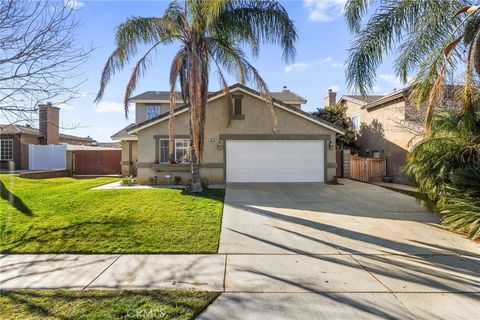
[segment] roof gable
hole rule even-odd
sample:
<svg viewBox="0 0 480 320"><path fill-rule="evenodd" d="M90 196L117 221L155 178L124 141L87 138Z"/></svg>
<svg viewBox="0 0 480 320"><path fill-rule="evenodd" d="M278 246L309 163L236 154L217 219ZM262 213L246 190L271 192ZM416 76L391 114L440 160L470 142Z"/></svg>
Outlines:
<svg viewBox="0 0 480 320"><path fill-rule="evenodd" d="M344 129L329 122L319 118L272 97L272 102L274 106L281 108L294 114L340 134L344 134ZM132 134L165 120L169 119L169 112L156 117L133 126L127 129L127 134ZM229 87L229 91L232 93L238 91L245 93L265 101L268 99L259 92L244 85L238 83ZM220 91L209 93L207 102L223 97L226 94L224 90L220 90ZM176 108L174 115L177 115L188 111L188 105L184 105Z"/></svg>

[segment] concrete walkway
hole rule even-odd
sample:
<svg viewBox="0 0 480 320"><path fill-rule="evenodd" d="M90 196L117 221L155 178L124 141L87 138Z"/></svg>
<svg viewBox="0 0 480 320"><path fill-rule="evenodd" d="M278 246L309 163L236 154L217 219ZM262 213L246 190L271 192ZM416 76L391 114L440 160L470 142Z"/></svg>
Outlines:
<svg viewBox="0 0 480 320"><path fill-rule="evenodd" d="M227 186L219 254L213 255L0 255L0 289L27 288L74 288L78 289L121 288L143 289L168 288L182 288L223 292L221 296L200 315L199 319L469 319L480 319L480 246L458 235L444 230L438 225L438 218L426 212L413 198L377 186L345 180L342 185L329 186L321 184L240 184Z"/></svg>

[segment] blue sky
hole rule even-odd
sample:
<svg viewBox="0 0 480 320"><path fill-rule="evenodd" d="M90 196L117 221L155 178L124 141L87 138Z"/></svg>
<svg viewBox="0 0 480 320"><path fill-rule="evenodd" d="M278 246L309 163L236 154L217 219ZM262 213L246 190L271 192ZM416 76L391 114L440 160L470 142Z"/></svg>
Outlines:
<svg viewBox="0 0 480 320"><path fill-rule="evenodd" d="M268 84L271 91L280 91L284 85L309 100L303 110L310 111L323 106L323 98L329 88L336 90L340 96L348 93L343 68L352 36L349 32L341 13L345 0L302 0L282 2L294 21L298 30L297 57L294 64L287 65L281 60L281 50L273 46L261 47L259 58L251 60ZM132 111L131 118L126 121L122 108L122 97L132 65L113 78L106 90L103 101L99 105L95 105L93 100L98 89L100 73L108 56L114 48L114 32L116 26L131 16L143 16L162 15L168 1L80 1L69 0L76 8L76 16L80 23L77 31L78 41L86 46L92 45L95 49L86 64L81 67L81 73L86 80L81 86L82 96L61 107L61 121L64 126L76 126L76 129L62 130L66 133L83 136L89 135L99 141L110 141L110 136L134 120ZM161 50L157 56L155 65L147 76L141 80L136 93L151 90L166 90L168 86L168 77L170 62L178 46L172 45ZM401 86L393 75L390 62L386 61L378 71L378 81L374 93L386 93ZM215 90L220 87L215 76L210 81L210 89ZM230 84L236 81L230 77Z"/></svg>

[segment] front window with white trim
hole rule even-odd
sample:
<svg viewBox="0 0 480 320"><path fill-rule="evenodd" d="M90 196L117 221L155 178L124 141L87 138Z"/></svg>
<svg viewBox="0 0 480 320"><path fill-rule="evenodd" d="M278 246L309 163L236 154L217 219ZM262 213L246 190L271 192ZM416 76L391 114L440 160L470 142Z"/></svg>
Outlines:
<svg viewBox="0 0 480 320"><path fill-rule="evenodd" d="M13 140L11 139L0 139L0 160L13 160Z"/></svg>
<svg viewBox="0 0 480 320"><path fill-rule="evenodd" d="M190 141L187 139L175 139L174 149L173 152L174 156L174 160L178 163L190 163ZM170 163L169 154L169 139L159 139L160 147L160 153L159 157L160 163Z"/></svg>
<svg viewBox="0 0 480 320"><path fill-rule="evenodd" d="M352 117L352 126L354 130L360 130L360 115L356 115Z"/></svg>

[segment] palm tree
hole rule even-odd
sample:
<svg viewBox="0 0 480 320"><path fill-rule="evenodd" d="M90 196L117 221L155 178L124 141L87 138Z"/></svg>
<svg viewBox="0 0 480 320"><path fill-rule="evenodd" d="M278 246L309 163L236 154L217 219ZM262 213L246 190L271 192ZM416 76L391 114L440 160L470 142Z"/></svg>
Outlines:
<svg viewBox="0 0 480 320"><path fill-rule="evenodd" d="M472 107L475 93L473 82L473 72L480 73L480 26L479 7L470 6L470 0L377 0L348 0L344 12L349 27L354 34L354 39L350 48L346 71L348 86L366 95L374 86L376 79L376 70L387 54L393 54L396 58L394 65L396 75L405 85L412 73L417 73L411 83L411 98L418 105L423 102L428 102L425 126L426 131L430 131L434 105L439 103L445 83L445 78L448 72L453 72L460 67L466 66L465 75L466 82L463 95L463 114L469 114ZM363 19L369 10L376 10L366 23L362 25Z"/></svg>
<svg viewBox="0 0 480 320"><path fill-rule="evenodd" d="M431 131L424 134L421 140L408 155L405 172L414 178L420 191L428 196L443 215L443 223L451 229L466 233L473 239L480 238L480 117L475 116L480 110L480 100L476 100L473 105L473 113L467 116L450 112L440 113L433 116Z"/></svg>
<svg viewBox="0 0 480 320"><path fill-rule="evenodd" d="M212 67L218 69L220 83L225 92L229 95L227 83L223 74L224 70L234 75L240 83L250 82L271 101L266 83L247 59L244 48L249 48L252 55L257 57L260 44L268 43L280 45L283 51L283 57L286 62L292 62L295 56L296 29L286 10L277 1L215 0L186 0L181 3L177 1L171 2L162 17L132 17L118 27L116 34L116 49L109 57L102 73L100 88L95 101L100 101L106 86L112 76L126 66L138 52L140 45L147 45L148 49L136 63L125 91L124 104L126 116L128 115L128 102L137 85L139 78L145 74L152 62L152 55L164 45L178 42L180 47L171 64L169 81L171 94L169 130L171 154L173 146L175 96L174 91L178 81L184 102L189 106L190 124L192 192L202 191L200 167L204 141L204 129L210 71ZM230 98L228 104L232 114L233 105Z"/></svg>

